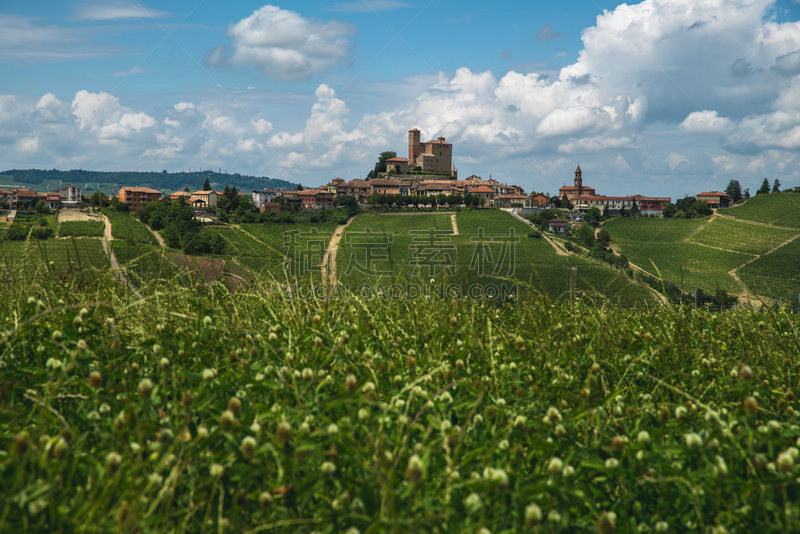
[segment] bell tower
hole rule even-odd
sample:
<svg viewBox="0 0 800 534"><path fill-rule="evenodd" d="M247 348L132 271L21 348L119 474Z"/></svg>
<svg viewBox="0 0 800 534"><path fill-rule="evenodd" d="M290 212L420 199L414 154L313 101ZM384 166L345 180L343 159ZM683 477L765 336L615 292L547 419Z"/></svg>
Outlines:
<svg viewBox="0 0 800 534"><path fill-rule="evenodd" d="M574 186L576 189L577 196L580 197L582 194L582 172L579 164L575 172Z"/></svg>
<svg viewBox="0 0 800 534"><path fill-rule="evenodd" d="M409 150L408 161L409 169L413 170L416 165L416 157L420 154L421 150L420 141L420 131L415 128L408 132L409 144Z"/></svg>

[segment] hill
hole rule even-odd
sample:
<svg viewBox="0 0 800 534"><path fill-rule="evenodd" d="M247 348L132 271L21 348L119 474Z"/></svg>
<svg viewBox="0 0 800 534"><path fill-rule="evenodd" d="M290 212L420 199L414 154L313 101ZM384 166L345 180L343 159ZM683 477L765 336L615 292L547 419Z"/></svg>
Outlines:
<svg viewBox="0 0 800 534"><path fill-rule="evenodd" d="M107 194L116 194L122 186L136 186L149 187L165 192L179 191L187 187L192 191L201 189L206 179L215 187L236 186L240 191L247 192L252 190L275 189L294 189L298 185L283 180L252 176L205 171L170 173L165 171L159 172L149 172L127 171L115 172L76 170L67 171L30 169L31 170L8 170L0 174L0 187L25 187L35 190L53 190L63 185L70 184L82 187L84 194L98 189Z"/></svg>
<svg viewBox="0 0 800 534"><path fill-rule="evenodd" d="M765 300L779 300L796 304L800 288L800 262L796 262L800 249L800 194L784 194L759 195L736 207L719 210L711 217L692 219L617 218L608 221L602 226L612 235L612 242L632 263L691 294L697 289L712 293L721 290L750 299Z"/></svg>

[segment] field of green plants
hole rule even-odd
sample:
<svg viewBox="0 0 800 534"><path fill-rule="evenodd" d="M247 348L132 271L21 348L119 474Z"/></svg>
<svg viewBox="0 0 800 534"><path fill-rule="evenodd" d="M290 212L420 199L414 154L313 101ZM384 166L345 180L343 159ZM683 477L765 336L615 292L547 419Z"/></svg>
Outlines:
<svg viewBox="0 0 800 534"><path fill-rule="evenodd" d="M545 240L529 238L531 227L500 210L465 210L457 214L458 235L454 236L450 213L427 213L416 215L359 215L344 232L337 255L337 272L339 281L354 290L364 284L382 291L394 287L427 290L454 286L459 288L445 298L486 298L486 292L500 291L500 299L511 294L546 294L555 300L563 300L583 294L596 299L608 298L624 305L640 304L651 299L649 292L626 277L623 273L598 262L572 256L557 256L552 246Z"/></svg>
<svg viewBox="0 0 800 534"><path fill-rule="evenodd" d="M105 225L102 221L64 221L59 224L59 230L58 237L103 237Z"/></svg>
<svg viewBox="0 0 800 534"><path fill-rule="evenodd" d="M778 249L767 256L763 256L748 264L738 271L738 275L754 293L776 299L788 300L791 306L798 307L797 295L800 295L800 247L800 239L796 239L787 245Z"/></svg>
<svg viewBox="0 0 800 534"><path fill-rule="evenodd" d="M708 245L737 252L752 254L762 254L774 248L797 234L799 230L755 225L728 218L716 217L691 237L691 242Z"/></svg>
<svg viewBox="0 0 800 534"><path fill-rule="evenodd" d="M7 269L15 269L29 276L34 275L38 272L58 276L62 276L70 272L95 269L104 270L109 266L100 241L93 239L72 239L39 241L33 240L24 242L14 241L0 241L0 260Z"/></svg>
<svg viewBox="0 0 800 534"><path fill-rule="evenodd" d="M155 282L142 300L107 272L98 273L92 284L78 287L45 276L23 285L19 272L2 263L0 309L0 368L0 532L368 532L564 532L636 533L647 532L794 532L800 518L798 390L800 335L798 315L780 312L712 314L669 306L654 312L555 304L542 296L497 306L470 300L365 300L350 294L334 300L292 299L275 286L260 284L234 294L218 283L187 287Z"/></svg>
<svg viewBox="0 0 800 534"><path fill-rule="evenodd" d="M758 195L749 199L742 205L720 210L720 213L727 214L739 218L758 222L800 227L800 194L794 193L777 193L773 194Z"/></svg>
<svg viewBox="0 0 800 534"><path fill-rule="evenodd" d="M111 210L105 210L104 214L108 217L112 224L112 235L114 239L124 240L133 243L140 243L154 245L158 245L157 240L147 226L142 223L132 215L124 213L115 212Z"/></svg>

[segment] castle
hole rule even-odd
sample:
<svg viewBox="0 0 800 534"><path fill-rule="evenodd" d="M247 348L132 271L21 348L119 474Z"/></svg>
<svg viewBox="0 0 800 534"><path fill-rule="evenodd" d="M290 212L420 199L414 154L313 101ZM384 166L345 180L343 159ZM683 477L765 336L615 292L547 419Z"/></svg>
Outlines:
<svg viewBox="0 0 800 534"><path fill-rule="evenodd" d="M425 142L420 141L421 131L415 128L408 132L408 158L395 157L386 160L387 172L393 171L397 175L405 174L411 171L420 171L426 174L447 175L457 179L457 172L452 162L452 153L453 145L445 141L445 137L440 136L438 139Z"/></svg>

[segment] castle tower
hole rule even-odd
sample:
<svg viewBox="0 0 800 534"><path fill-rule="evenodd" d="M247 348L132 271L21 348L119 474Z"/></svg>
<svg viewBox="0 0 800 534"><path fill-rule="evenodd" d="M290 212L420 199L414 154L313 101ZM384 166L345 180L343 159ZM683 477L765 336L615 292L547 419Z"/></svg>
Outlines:
<svg viewBox="0 0 800 534"><path fill-rule="evenodd" d="M416 161L417 157L421 152L420 135L420 131L416 128L409 131L408 135L409 143L409 150L408 161L409 169L413 169L416 165Z"/></svg>
<svg viewBox="0 0 800 534"><path fill-rule="evenodd" d="M575 172L574 185L577 191L577 195L579 198L582 194L582 172L579 164Z"/></svg>

